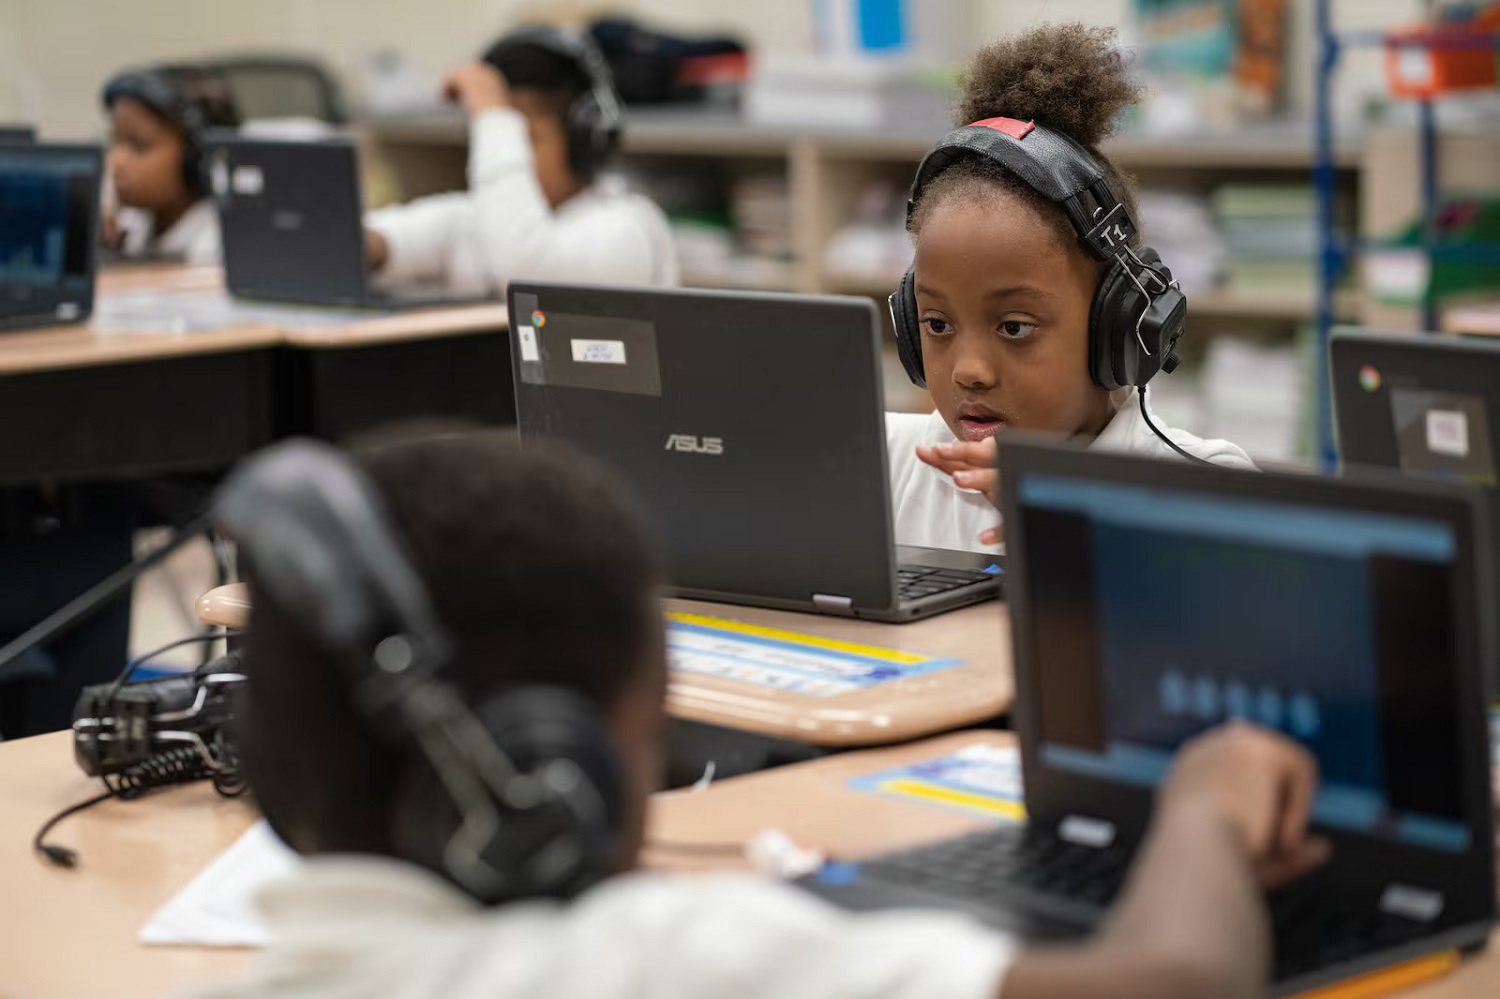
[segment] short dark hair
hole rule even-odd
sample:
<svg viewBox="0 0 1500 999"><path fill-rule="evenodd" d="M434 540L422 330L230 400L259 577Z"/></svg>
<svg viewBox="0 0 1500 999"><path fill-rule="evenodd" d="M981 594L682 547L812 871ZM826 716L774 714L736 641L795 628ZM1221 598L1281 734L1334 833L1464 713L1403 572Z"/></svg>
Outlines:
<svg viewBox="0 0 1500 999"><path fill-rule="evenodd" d="M498 70L512 89L532 93L548 114L564 123L575 101L591 90L591 80L575 59L543 46L521 42L510 42L502 39L488 49L482 58Z"/></svg>
<svg viewBox="0 0 1500 999"><path fill-rule="evenodd" d="M607 713L630 685L663 665L656 551L614 477L569 448L523 448L510 432L483 431L399 441L357 450L354 457L382 494L401 540L428 588L436 612L457 643L456 654L445 673L471 699L511 686L550 684L573 689ZM392 854L394 791L412 750L381 735L356 708L342 664L310 640L294 608L284 607L256 581L253 565L247 565L253 607L243 663L248 679L239 722L240 751L251 787L273 828L299 851Z"/></svg>
<svg viewBox="0 0 1500 999"><path fill-rule="evenodd" d="M1107 182L1140 228L1134 178L1118 168L1098 147L1114 132L1121 112L1139 102L1144 89L1131 77L1114 28L1069 23L1041 25L979 49L961 78L962 93L955 117L956 128L996 116L1030 121L1063 134L1082 145L1104 169ZM1071 245L1077 235L1063 210L998 164L975 155L965 155L934 177L922 192L908 228L916 234L936 204L951 196L980 197L996 189L1011 193L1032 204L1059 238Z"/></svg>
<svg viewBox="0 0 1500 999"><path fill-rule="evenodd" d="M162 121L180 132L187 132L188 107L196 111L201 128L238 128L242 123L242 117L227 76L220 70L208 65L171 64L124 72L111 79L105 86L102 97L106 109L111 109L120 98L132 98Z"/></svg>

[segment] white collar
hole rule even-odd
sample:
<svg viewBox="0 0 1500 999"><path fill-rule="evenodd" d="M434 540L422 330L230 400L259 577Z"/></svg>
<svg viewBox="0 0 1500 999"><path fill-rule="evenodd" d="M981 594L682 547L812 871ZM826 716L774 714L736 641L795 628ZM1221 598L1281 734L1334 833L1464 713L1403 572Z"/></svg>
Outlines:
<svg viewBox="0 0 1500 999"><path fill-rule="evenodd" d="M1140 415L1138 389L1131 386L1122 404L1106 426L1088 447L1103 450L1128 452L1138 450L1143 436L1154 437Z"/></svg>
<svg viewBox="0 0 1500 999"><path fill-rule="evenodd" d="M480 910L478 903L441 878L423 868L404 861L371 855L344 854L307 856L294 877L270 883L257 893L256 903L275 935L294 935L303 930L315 932L335 921L346 926L353 922L413 921L417 923L461 919Z"/></svg>

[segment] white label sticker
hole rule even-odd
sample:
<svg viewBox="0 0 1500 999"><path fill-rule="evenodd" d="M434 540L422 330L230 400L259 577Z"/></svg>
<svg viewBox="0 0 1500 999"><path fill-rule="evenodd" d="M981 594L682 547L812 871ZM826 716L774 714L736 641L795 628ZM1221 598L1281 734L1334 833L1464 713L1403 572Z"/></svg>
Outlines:
<svg viewBox="0 0 1500 999"><path fill-rule="evenodd" d="M234 193L243 196L252 196L259 195L264 189L264 176L262 170L258 167L245 165L234 168L231 175L231 186Z"/></svg>
<svg viewBox="0 0 1500 999"><path fill-rule="evenodd" d="M581 363L594 363L623 365L627 363L625 345L622 341L574 339L570 341L573 361Z"/></svg>
<svg viewBox="0 0 1500 999"><path fill-rule="evenodd" d="M1465 412L1453 410L1429 410L1426 414L1426 436L1428 448L1434 453L1465 459L1469 453L1469 436Z"/></svg>
<svg viewBox="0 0 1500 999"><path fill-rule="evenodd" d="M521 357L524 362L540 362L539 351L534 327L527 325L522 325L518 331Z"/></svg>
<svg viewBox="0 0 1500 999"><path fill-rule="evenodd" d="M1398 49L1395 64L1396 73L1403 82L1413 87L1430 87L1433 83L1433 55L1425 49L1412 46L1403 46Z"/></svg>

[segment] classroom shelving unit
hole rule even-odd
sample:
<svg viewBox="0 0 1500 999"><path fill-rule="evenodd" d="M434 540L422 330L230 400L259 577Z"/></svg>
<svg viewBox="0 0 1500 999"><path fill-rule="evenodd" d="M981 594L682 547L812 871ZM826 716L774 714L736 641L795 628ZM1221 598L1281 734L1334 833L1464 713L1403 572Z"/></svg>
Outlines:
<svg viewBox="0 0 1500 999"><path fill-rule="evenodd" d="M1432 50L1500 49L1500 33L1478 31L1465 34L1442 33L1394 35L1383 31L1337 32L1333 26L1333 0L1317 0L1315 13L1319 46L1315 98L1313 169L1318 202L1319 256L1319 283L1316 315L1317 329L1318 449L1324 469L1335 468L1338 458L1332 426L1331 388L1327 357L1328 335L1344 311L1339 299L1339 284L1361 247L1359 239L1339 231L1336 221L1337 173L1343 149L1336 134L1332 104L1335 79L1344 49L1359 48L1419 47ZM1440 146L1435 97L1416 98L1419 202L1424 234L1420 247L1430 261L1449 260L1500 265L1500 245L1452 244L1440 239L1438 224L1440 205ZM1420 304L1420 326L1423 331L1434 332L1440 328L1437 301L1430 276Z"/></svg>
<svg viewBox="0 0 1500 999"><path fill-rule="evenodd" d="M777 172L786 178L790 198L791 254L784 266L757 268L747 273L687 269L685 282L705 286L867 295L884 299L900 275L847 275L825 271L825 250L834 233L852 217L864 182L878 177L904 189L923 153L949 126L944 120L923 121L876 129L756 124L727 109L687 108L674 109L632 108L623 150L626 166L643 169L686 167L734 176L735 171ZM1315 166L1311 127L1271 123L1218 134L1167 138L1122 136L1107 143L1106 152L1145 186L1208 190L1226 182L1288 183L1304 180ZM366 118L360 127L374 155L392 174L394 197L406 198L462 186L467 135L461 114L437 111ZM1283 339L1316 318L1318 303L1314 293L1238 294L1222 290L1192 295L1193 341L1199 346L1220 330L1255 331ZM1345 189L1356 187L1363 157L1358 143L1330 145L1329 159L1335 186ZM888 395L893 406L916 409L926 405L925 393L912 394L901 377L888 378ZM1333 301L1337 314L1346 319L1357 315L1356 299L1344 294Z"/></svg>

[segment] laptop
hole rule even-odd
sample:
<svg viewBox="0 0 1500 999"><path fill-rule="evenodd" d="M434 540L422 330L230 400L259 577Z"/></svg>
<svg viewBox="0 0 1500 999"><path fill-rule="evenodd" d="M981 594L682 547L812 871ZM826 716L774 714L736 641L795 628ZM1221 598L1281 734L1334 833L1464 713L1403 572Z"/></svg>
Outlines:
<svg viewBox="0 0 1500 999"><path fill-rule="evenodd" d="M36 142L36 133L34 128L28 125L20 125L0 124L0 145L29 144Z"/></svg>
<svg viewBox="0 0 1500 999"><path fill-rule="evenodd" d="M631 485L668 552L670 582L679 596L901 623L996 597L1002 565L993 555L895 546L885 443L879 318L870 299L743 292L585 287L534 282L511 282L509 308L518 423L522 436L566 438L610 465Z"/></svg>
<svg viewBox="0 0 1500 999"><path fill-rule="evenodd" d="M1150 819L1152 795L1182 741L1230 717L1246 717L1299 739L1317 755L1323 779L1313 810L1314 824L1333 841L1333 855L1323 869L1272 896L1276 993L1287 995L1432 952L1483 948L1495 916L1495 856L1482 668L1495 657L1485 511L1472 491L1383 476L1343 480L1222 470L1018 442L1007 435L1000 445L1009 562L1007 579L1018 697L1015 715L1029 821L878 858L806 881L808 889L850 907L931 906L963 909L1030 942L1059 941L1086 936L1105 917Z"/></svg>
<svg viewBox="0 0 1500 999"><path fill-rule="evenodd" d="M378 288L367 264L357 154L354 143L340 139L312 141L265 139L216 131L210 141L209 170L221 225L225 282L231 294L243 298L350 308L391 309L440 307L488 301L483 297L436 287Z"/></svg>
<svg viewBox="0 0 1500 999"><path fill-rule="evenodd" d="M1341 328L1330 339L1330 365L1335 421L1341 462L1347 468L1372 467L1395 469L1410 477L1471 484L1482 488L1488 501L1492 523L1500 523L1500 422L1500 342L1486 337L1383 333ZM1500 686L1499 670L1490 681Z"/></svg>
<svg viewBox="0 0 1500 999"><path fill-rule="evenodd" d="M82 145L0 144L0 330L84 321L93 313L102 153L97 147Z"/></svg>

